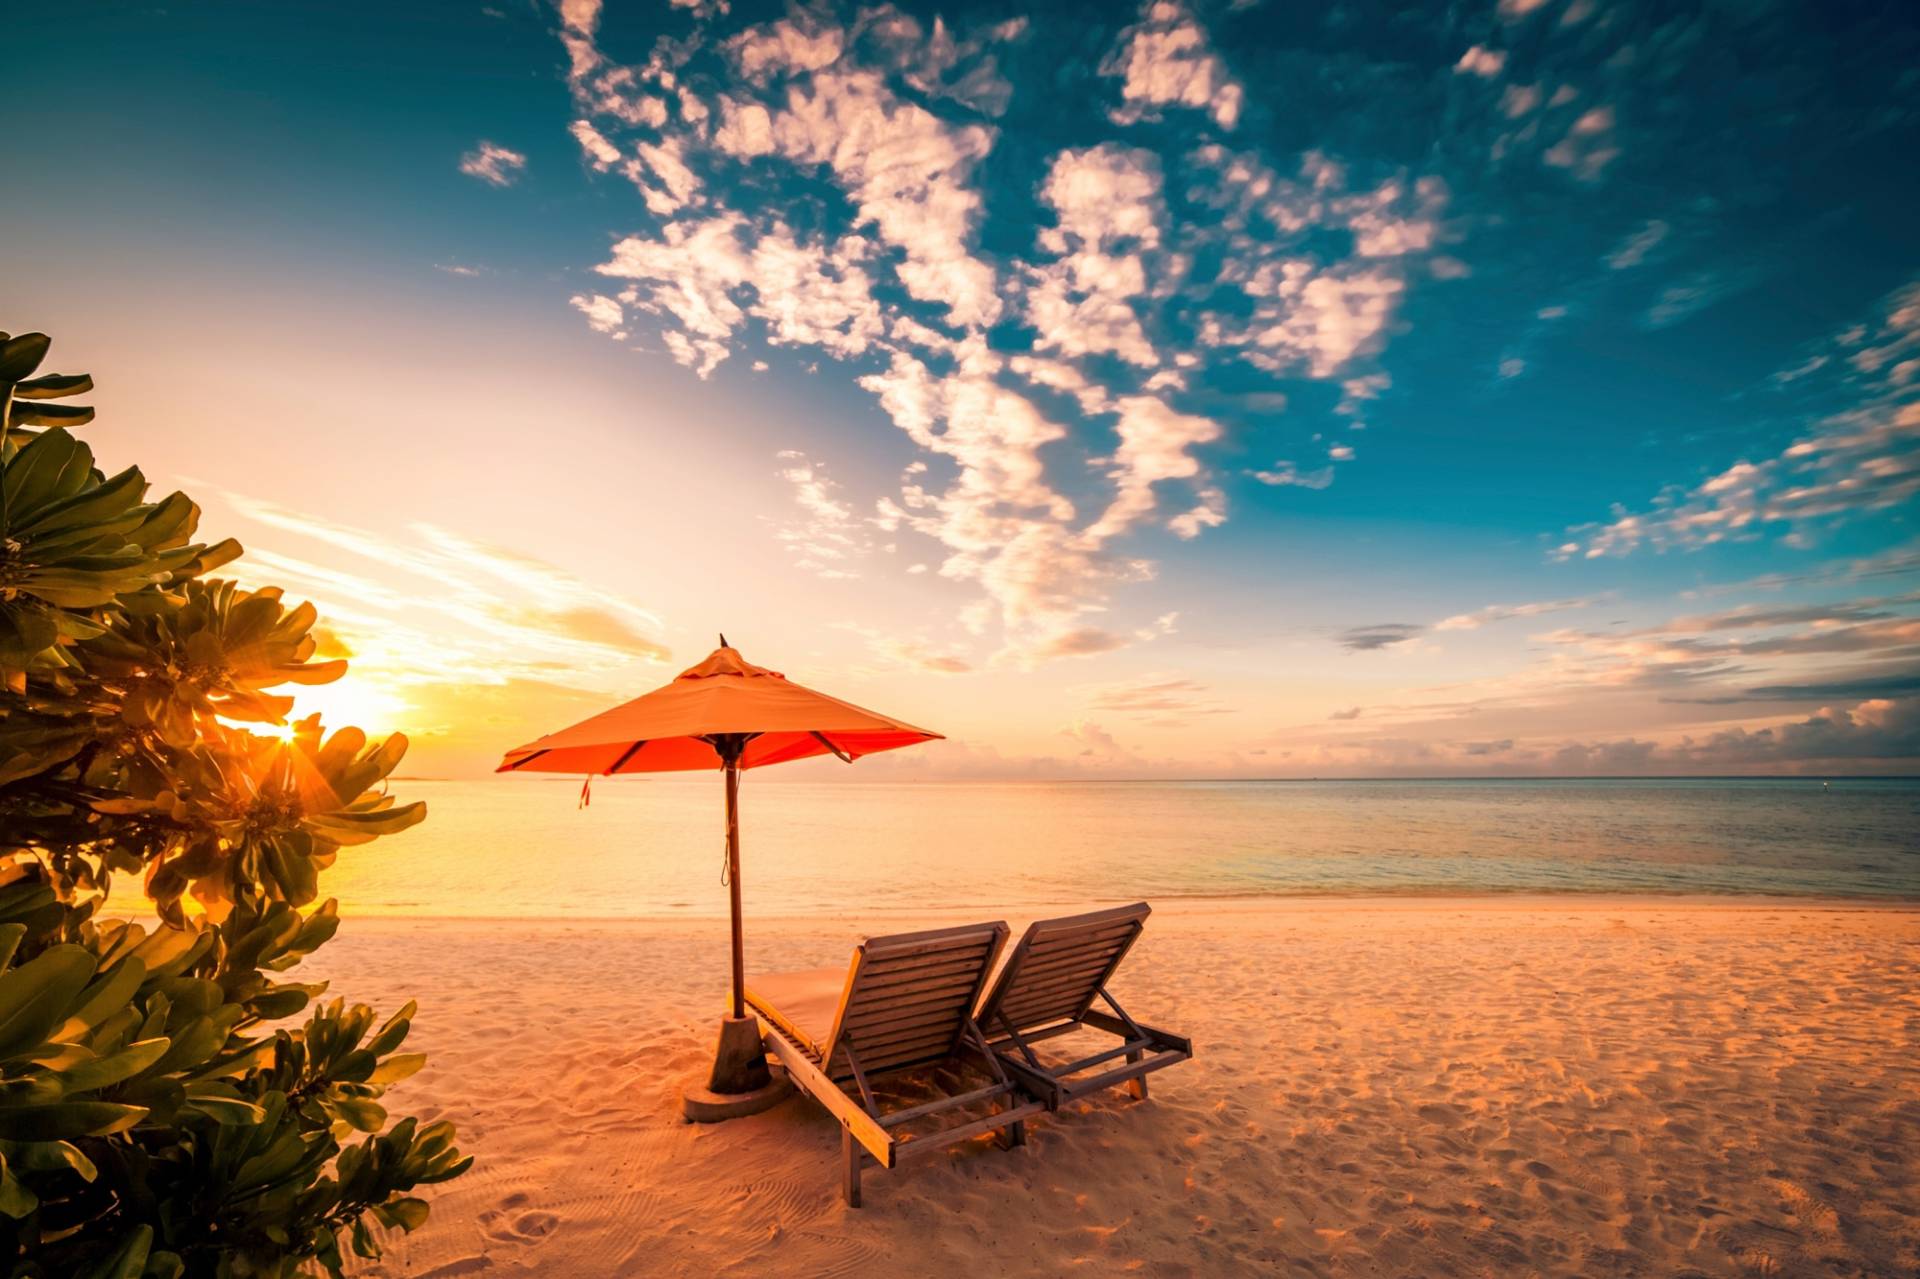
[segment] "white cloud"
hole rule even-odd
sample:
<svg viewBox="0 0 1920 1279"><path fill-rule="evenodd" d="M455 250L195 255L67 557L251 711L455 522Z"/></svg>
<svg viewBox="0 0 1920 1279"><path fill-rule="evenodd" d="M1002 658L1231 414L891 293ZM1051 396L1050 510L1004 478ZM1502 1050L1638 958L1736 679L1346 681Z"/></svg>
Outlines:
<svg viewBox="0 0 1920 1279"><path fill-rule="evenodd" d="M1057 226L1040 232L1040 245L1056 259L1028 270L1028 319L1039 334L1038 345L1069 356L1108 354L1149 369L1160 361L1132 306L1150 293L1147 254L1159 246L1164 212L1161 204L1159 167L1152 154L1107 144L1083 151L1065 151L1056 156L1040 196L1058 215Z"/></svg>
<svg viewBox="0 0 1920 1279"><path fill-rule="evenodd" d="M1538 85L1508 85L1503 92L1501 100L1502 111L1510 119L1517 119L1530 113L1538 107L1542 98L1542 93Z"/></svg>
<svg viewBox="0 0 1920 1279"><path fill-rule="evenodd" d="M973 167L990 149L993 135L985 126L948 124L922 108L897 98L877 71L839 70L812 77L807 87L790 91L786 108L771 122L776 149L794 162L827 166L858 204L861 221L872 221L882 240L902 250L906 259L898 268L899 280L916 299L944 304L952 321L960 325L991 324L1001 314L993 268L972 254L969 243L982 203L969 183Z"/></svg>
<svg viewBox="0 0 1920 1279"><path fill-rule="evenodd" d="M1473 45L1465 52L1454 66L1456 74L1469 74L1484 78L1492 78L1498 76L1504 67L1507 54L1501 50L1491 50L1479 45Z"/></svg>
<svg viewBox="0 0 1920 1279"><path fill-rule="evenodd" d="M1643 318L1647 327L1655 329L1670 327L1709 307L1739 287L1742 279L1702 270L1693 274L1678 283L1665 287Z"/></svg>
<svg viewBox="0 0 1920 1279"><path fill-rule="evenodd" d="M992 117L1004 113L1013 95L1013 84L1000 72L994 50L1025 35L1029 22L1024 16L1013 18L971 38L957 37L937 15L930 28L889 4L867 13L864 26L867 38L877 45L904 81L928 97L949 99Z"/></svg>
<svg viewBox="0 0 1920 1279"><path fill-rule="evenodd" d="M743 77L753 83L764 84L775 75L795 76L827 67L839 59L845 47L844 32L830 21L815 18L804 10L796 9L792 17L749 29L727 42L726 50Z"/></svg>
<svg viewBox="0 0 1920 1279"><path fill-rule="evenodd" d="M1157 508L1154 485L1171 480L1192 479L1200 475L1200 464L1191 451L1194 446L1219 439L1221 427L1210 419L1173 411L1156 398L1143 396L1123 398L1118 404L1119 420L1116 429L1120 443L1112 458L1112 473L1117 490L1114 499L1085 535L1088 540L1102 543L1132 528ZM1179 517L1188 537L1195 536L1202 526L1223 522L1224 512L1214 508L1221 499L1217 493L1202 493L1202 505Z"/></svg>
<svg viewBox="0 0 1920 1279"><path fill-rule="evenodd" d="M1648 512L1632 513L1618 507L1612 522L1572 530L1576 537L1558 550L1556 558L1595 558L1627 554L1645 547L1689 550L1729 541L1750 540L1783 524L1796 531L1902 506L1920 495L1920 402L1901 405L1877 403L1828 418L1816 433L1759 462L1739 461L1690 489L1671 488L1661 494Z"/></svg>
<svg viewBox="0 0 1920 1279"><path fill-rule="evenodd" d="M523 173L526 166L526 156L490 141L483 140L473 149L462 156L459 163L460 172L497 187L512 186Z"/></svg>
<svg viewBox="0 0 1920 1279"><path fill-rule="evenodd" d="M588 121L574 120L570 126L570 131L595 169L604 172L622 159L620 151Z"/></svg>
<svg viewBox="0 0 1920 1279"><path fill-rule="evenodd" d="M777 522L776 536L794 557L795 567L827 579L850 579L860 576L858 565L872 551L869 522L857 516L823 466L796 450L785 450L779 453L780 476L792 486L794 501L803 514L799 520Z"/></svg>
<svg viewBox="0 0 1920 1279"><path fill-rule="evenodd" d="M1332 466L1324 466L1312 471L1302 472L1290 461L1280 460L1271 469L1252 472L1253 478L1269 486L1295 486L1318 490L1328 487L1333 482L1334 472Z"/></svg>
<svg viewBox="0 0 1920 1279"><path fill-rule="evenodd" d="M592 329L618 340L626 340L624 311L616 299L598 294L579 294L570 298L570 304L584 315Z"/></svg>
<svg viewBox="0 0 1920 1279"><path fill-rule="evenodd" d="M1452 616L1434 624L1433 629L1439 631L1475 630L1485 625L1518 618L1529 618L1549 613L1586 608L1596 601L1592 598L1570 598L1510 605L1489 605L1470 613Z"/></svg>
<svg viewBox="0 0 1920 1279"><path fill-rule="evenodd" d="M1500 17L1507 22L1516 22L1543 7L1548 0L1499 0L1497 11Z"/></svg>
<svg viewBox="0 0 1920 1279"><path fill-rule="evenodd" d="M768 339L777 344L818 346L838 356L859 355L881 333L882 318L860 260L866 249L855 237L832 246L798 240L790 229L778 224L752 241L742 215L725 212L709 218L668 223L657 240L633 235L615 244L612 259L595 269L603 274L635 281L635 300L642 308L675 318L682 331L662 334L675 358L705 377L731 352L728 341L749 315L767 322Z"/></svg>
<svg viewBox="0 0 1920 1279"><path fill-rule="evenodd" d="M1606 263L1612 270L1622 270L1637 266L1644 262L1653 251L1667 239L1670 231L1669 225L1663 220L1653 219L1647 221L1635 232L1624 240L1607 255Z"/></svg>
<svg viewBox="0 0 1920 1279"><path fill-rule="evenodd" d="M773 152L772 118L766 107L756 102L744 102L724 96L720 101L724 120L714 137L715 144L723 151L745 159Z"/></svg>
<svg viewBox="0 0 1920 1279"><path fill-rule="evenodd" d="M1543 154L1542 159L1547 165L1569 170L1582 181L1595 182L1621 153L1615 138L1615 113L1610 105L1602 105L1588 110L1577 116L1558 142Z"/></svg>
<svg viewBox="0 0 1920 1279"><path fill-rule="evenodd" d="M1121 94L1126 105L1114 113L1115 120L1127 124L1147 116L1155 108L1171 104L1206 111L1224 131L1235 128L1245 95L1241 85L1231 76L1203 30L1183 6L1173 0L1151 0L1140 23L1123 31L1119 46L1102 65L1102 74L1125 77Z"/></svg>
<svg viewBox="0 0 1920 1279"><path fill-rule="evenodd" d="M838 493L812 461L790 459L801 517L776 523L776 533L812 571L833 575L873 569L880 535L899 533L899 565L972 587L962 624L1001 633L998 661L1022 663L1145 642L1160 632L1134 621L1105 622L1113 592L1154 572L1127 544L1149 529L1189 539L1227 520L1228 496L1203 455L1223 429L1187 397L1213 393L1212 369L1237 363L1278 376L1339 379L1339 412L1355 431L1387 379L1367 363L1387 342L1409 279L1460 276L1467 268L1436 252L1448 240L1446 188L1435 179L1381 170L1358 182L1335 157L1310 152L1281 176L1263 156L1212 147L1166 154L1107 142L1036 157L1032 188L1043 211L1031 244L978 246L985 209L977 173L1001 139L992 121L1013 91L998 68L1001 49L1025 36L1024 20L961 31L883 5L841 25L815 7L750 27L724 43L727 71L686 73L697 40L661 41L643 64L616 65L593 44L594 17L562 18L579 121L573 132L589 165L630 179L653 217L620 238L598 272L620 285L575 302L593 326L617 335L653 327L671 357L706 377L758 340L861 363L858 383L934 466L908 466L896 491L857 503ZM1231 128L1241 91L1185 7L1155 2L1111 54L1128 120L1176 105L1208 113L1200 128ZM1263 483L1323 488L1352 448L1334 444L1318 471L1281 463L1256 477ZM1034 334L1032 350L1005 355L988 346L987 330L1005 319ZM1176 197L1210 206L1212 216L1170 218ZM1189 278L1199 254L1222 262L1217 280ZM1249 395L1277 414L1287 398L1270 387ZM813 496L848 512L837 524Z"/></svg>

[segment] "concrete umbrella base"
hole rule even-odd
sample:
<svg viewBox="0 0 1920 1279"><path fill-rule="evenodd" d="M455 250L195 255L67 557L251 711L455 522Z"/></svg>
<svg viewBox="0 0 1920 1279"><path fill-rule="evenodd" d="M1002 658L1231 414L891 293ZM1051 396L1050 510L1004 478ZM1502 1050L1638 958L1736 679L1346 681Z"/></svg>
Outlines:
<svg viewBox="0 0 1920 1279"><path fill-rule="evenodd" d="M706 1086L690 1086L682 1092L683 1116L690 1122L710 1123L760 1113L786 1099L795 1091L784 1073L770 1070L755 1017L725 1018L721 1022L713 1068Z"/></svg>

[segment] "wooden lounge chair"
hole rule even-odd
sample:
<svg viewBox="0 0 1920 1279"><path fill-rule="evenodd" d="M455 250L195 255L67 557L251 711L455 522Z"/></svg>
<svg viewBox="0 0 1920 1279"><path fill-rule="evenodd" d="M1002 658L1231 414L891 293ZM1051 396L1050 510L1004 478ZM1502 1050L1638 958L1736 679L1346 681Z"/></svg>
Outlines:
<svg viewBox="0 0 1920 1279"><path fill-rule="evenodd" d="M1191 1040L1134 1021L1107 990L1107 983L1139 935L1151 910L1145 903L1033 923L1011 952L976 1015L1005 1071L1054 1111L1064 1102L1125 1082L1135 1098L1146 1099L1148 1074L1192 1057ZM1067 1062L1048 1064L1034 1049L1038 1042L1088 1028L1108 1032L1122 1040L1118 1046ZM1105 1002L1110 1013L1094 1008L1095 999Z"/></svg>
<svg viewBox="0 0 1920 1279"><path fill-rule="evenodd" d="M749 980L745 997L761 1021L764 1042L786 1068L792 1081L831 1112L842 1124L843 1191L850 1206L859 1207L861 1164L866 1157L891 1170L904 1157L936 1153L959 1141L998 1129L1009 1147L1025 1144L1025 1118L1045 1109L1039 1101L1022 1094L989 1050L971 1013L1010 931L1004 921L873 938L855 947L849 967L773 975ZM985 1086L884 1112L872 1086L880 1076L948 1062L966 1063L987 1077ZM947 1120L933 1131L909 1137L905 1126L938 1119ZM952 1115L969 1106L974 1114Z"/></svg>

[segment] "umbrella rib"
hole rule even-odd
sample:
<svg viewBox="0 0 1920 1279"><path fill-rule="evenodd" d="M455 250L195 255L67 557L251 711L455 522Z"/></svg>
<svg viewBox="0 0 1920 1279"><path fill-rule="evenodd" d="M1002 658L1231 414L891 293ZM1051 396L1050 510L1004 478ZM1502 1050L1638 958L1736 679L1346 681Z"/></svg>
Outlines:
<svg viewBox="0 0 1920 1279"><path fill-rule="evenodd" d="M643 747L647 744L647 740L640 740L635 742L605 771L609 775L616 773Z"/></svg>
<svg viewBox="0 0 1920 1279"><path fill-rule="evenodd" d="M851 755L832 742L822 733L816 730L810 730L812 736L825 746L832 753L844 762L851 763L852 759Z"/></svg>
<svg viewBox="0 0 1920 1279"><path fill-rule="evenodd" d="M517 770L548 753L546 748L535 751L507 766L510 770Z"/></svg>

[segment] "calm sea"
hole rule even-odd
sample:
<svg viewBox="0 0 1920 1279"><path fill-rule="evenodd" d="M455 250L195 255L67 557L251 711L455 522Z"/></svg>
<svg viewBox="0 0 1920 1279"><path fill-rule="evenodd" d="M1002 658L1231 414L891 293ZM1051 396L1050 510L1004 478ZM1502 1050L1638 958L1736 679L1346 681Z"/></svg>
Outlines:
<svg viewBox="0 0 1920 1279"><path fill-rule="evenodd" d="M1920 898L1920 780L1728 780L961 783L762 782L749 772L742 786L744 893L750 913L811 914L927 907L994 911L1139 898L1329 894L1652 892ZM399 796L428 802L430 818L411 832L343 852L322 883L348 913L495 917L724 915L721 785L717 776L598 779L589 808L577 808L578 781L521 778L396 783Z"/></svg>

